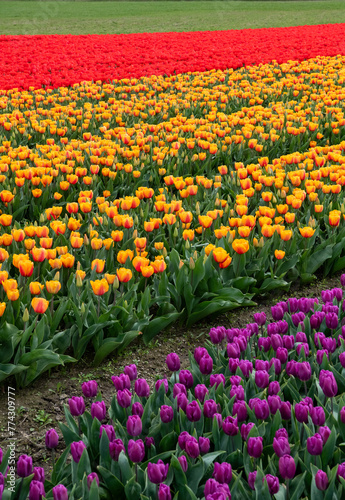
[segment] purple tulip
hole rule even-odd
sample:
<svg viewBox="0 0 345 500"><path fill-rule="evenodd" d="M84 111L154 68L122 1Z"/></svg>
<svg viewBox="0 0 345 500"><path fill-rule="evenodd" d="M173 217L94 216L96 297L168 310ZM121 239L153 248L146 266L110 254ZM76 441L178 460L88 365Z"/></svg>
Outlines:
<svg viewBox="0 0 345 500"><path fill-rule="evenodd" d="M179 383L175 383L173 389L173 398L176 398L177 395L182 393L186 395L187 395L187 391L185 386L184 385Z"/></svg>
<svg viewBox="0 0 345 500"><path fill-rule="evenodd" d="M141 418L144 412L144 409L141 403L139 402L134 402L131 409L132 415L136 415L140 417Z"/></svg>
<svg viewBox="0 0 345 500"><path fill-rule="evenodd" d="M206 395L209 392L207 388L204 384L198 384L195 388L194 392L196 399L197 399L202 403L203 403Z"/></svg>
<svg viewBox="0 0 345 500"><path fill-rule="evenodd" d="M258 340L258 347L260 351L268 352L270 350L271 346L271 341L270 337L260 337ZM269 332L269 329L270 331L269 325L267 327Z"/></svg>
<svg viewBox="0 0 345 500"><path fill-rule="evenodd" d="M328 476L327 475L324 471L320 470L319 469L315 476L315 482L316 486L319 490L324 491L326 490L329 484Z"/></svg>
<svg viewBox="0 0 345 500"><path fill-rule="evenodd" d="M228 357L234 359L239 358L241 352L240 348L238 344L234 342L227 344L227 351Z"/></svg>
<svg viewBox="0 0 345 500"><path fill-rule="evenodd" d="M125 366L124 371L125 374L129 377L130 381L132 381L136 380L137 376L137 368L135 364L130 364L132 365Z"/></svg>
<svg viewBox="0 0 345 500"><path fill-rule="evenodd" d="M125 374L121 374L118 376L112 376L111 379L117 391L127 389L129 390L131 387L131 382L129 376Z"/></svg>
<svg viewBox="0 0 345 500"><path fill-rule="evenodd" d="M340 419L342 423L345 423L345 406L343 406L340 411Z"/></svg>
<svg viewBox="0 0 345 500"><path fill-rule="evenodd" d="M328 314L327 312L325 319L326 323L326 327L333 330L337 328L339 323L338 316L336 313L329 312Z"/></svg>
<svg viewBox="0 0 345 500"><path fill-rule="evenodd" d="M222 385L225 386L225 376L222 374L211 374L210 377L210 387L214 386L214 384L217 388L220 384L224 384Z"/></svg>
<svg viewBox="0 0 345 500"><path fill-rule="evenodd" d="M166 394L167 393L169 388L167 379L158 379L155 384L155 388L156 392L158 392L161 385L163 384L164 388Z"/></svg>
<svg viewBox="0 0 345 500"><path fill-rule="evenodd" d="M1 447L0 448L0 465L2 463L3 457L3 451Z"/></svg>
<svg viewBox="0 0 345 500"><path fill-rule="evenodd" d="M107 435L109 442L114 441L116 438L116 436L114 428L112 425L104 424L100 426L100 430L99 439L101 439L103 433L103 429Z"/></svg>
<svg viewBox="0 0 345 500"><path fill-rule="evenodd" d="M136 394L139 396L137 397L149 397L150 392L150 388L146 380L147 379L141 378L135 381L134 389Z"/></svg>
<svg viewBox="0 0 345 500"><path fill-rule="evenodd" d="M29 500L42 500L42 497L45 496L45 492L43 483L39 481L33 480L32 480L30 484L29 495Z"/></svg>
<svg viewBox="0 0 345 500"><path fill-rule="evenodd" d="M345 352L343 352L339 354L339 360L341 364L342 367L345 368Z"/></svg>
<svg viewBox="0 0 345 500"><path fill-rule="evenodd" d="M295 415L298 422L303 423L308 423L308 419L309 411L308 406L302 403L296 403L295 408Z"/></svg>
<svg viewBox="0 0 345 500"><path fill-rule="evenodd" d="M280 385L278 381L273 381L269 384L268 389L268 395L273 396L273 395L277 395L280 391Z"/></svg>
<svg viewBox="0 0 345 500"><path fill-rule="evenodd" d="M269 410L269 406L267 401L265 400L260 400L258 401L257 401L254 407L254 411L256 418L262 420L266 420L269 416L270 411Z"/></svg>
<svg viewBox="0 0 345 500"><path fill-rule="evenodd" d="M179 457L178 456L178 460L180 464L183 471L186 472L188 468L188 465L186 457L183 455Z"/></svg>
<svg viewBox="0 0 345 500"><path fill-rule="evenodd" d="M309 356L309 347L308 343L300 343L296 346L296 350L298 357L303 349L306 357Z"/></svg>
<svg viewBox="0 0 345 500"><path fill-rule="evenodd" d="M128 417L126 425L127 431L130 436L135 437L140 435L142 431L142 423L141 418L137 415L133 415Z"/></svg>
<svg viewBox="0 0 345 500"><path fill-rule="evenodd" d="M200 372L204 375L208 375L212 372L213 368L213 361L211 357L212 356L206 355L201 358L199 365Z"/></svg>
<svg viewBox="0 0 345 500"><path fill-rule="evenodd" d="M167 485L162 483L163 484L160 484L158 491L158 500L171 500L172 496L171 495L170 486Z"/></svg>
<svg viewBox="0 0 345 500"><path fill-rule="evenodd" d="M255 370L258 371L260 370L267 371L269 370L269 361L260 359L256 359L255 362Z"/></svg>
<svg viewBox="0 0 345 500"><path fill-rule="evenodd" d="M285 455L279 458L279 472L282 478L285 479L292 479L295 475L296 471L296 467L294 459L289 455Z"/></svg>
<svg viewBox="0 0 345 500"><path fill-rule="evenodd" d="M93 482L95 480L98 487L99 487L99 478L97 474L98 473L92 472L87 477L87 485L88 489L90 489Z"/></svg>
<svg viewBox="0 0 345 500"><path fill-rule="evenodd" d="M24 454L20 456L17 462L17 475L22 478L26 477L32 474L33 467L32 458L29 456Z"/></svg>
<svg viewBox="0 0 345 500"><path fill-rule="evenodd" d="M255 372L255 382L258 387L262 389L266 388L269 384L269 374L267 371L263 370L259 370Z"/></svg>
<svg viewBox="0 0 345 500"><path fill-rule="evenodd" d="M145 456L145 447L143 441L139 439L135 441L131 439L128 443L128 456L130 460L134 463L137 463L142 462Z"/></svg>
<svg viewBox="0 0 345 500"><path fill-rule="evenodd" d="M86 447L85 443L82 441L78 441L80 442L72 442L71 445L71 452L74 462L79 463L80 460L83 452Z"/></svg>
<svg viewBox="0 0 345 500"><path fill-rule="evenodd" d="M179 356L175 353L171 353L167 355L166 362L167 366L170 371L175 372L179 370L181 365L180 362Z"/></svg>
<svg viewBox="0 0 345 500"><path fill-rule="evenodd" d="M155 446L155 441L153 437L145 437L145 445L147 448L151 448L151 446Z"/></svg>
<svg viewBox="0 0 345 500"><path fill-rule="evenodd" d="M186 395L182 393L179 393L176 398L177 404L177 408L179 411L180 407L185 413L188 403L188 399Z"/></svg>
<svg viewBox="0 0 345 500"><path fill-rule="evenodd" d="M307 451L312 455L320 455L322 452L323 447L323 443L322 438L320 434L316 433L315 435L308 438L307 439Z"/></svg>
<svg viewBox="0 0 345 500"><path fill-rule="evenodd" d="M59 484L52 488L53 498L55 500L68 500L68 492L67 488L63 485L61 484Z"/></svg>
<svg viewBox="0 0 345 500"><path fill-rule="evenodd" d="M98 391L98 385L96 381L94 380L90 380L81 384L82 391L85 397L92 398L96 396Z"/></svg>
<svg viewBox="0 0 345 500"><path fill-rule="evenodd" d="M106 407L104 401L99 401L101 402L96 402L92 403L91 408L91 414L92 418L96 418L100 421L101 421L105 418L106 414Z"/></svg>
<svg viewBox="0 0 345 500"><path fill-rule="evenodd" d="M178 439L178 443L180 447L184 452L185 449L185 445L187 440L192 437L187 431L184 431L179 435Z"/></svg>
<svg viewBox="0 0 345 500"><path fill-rule="evenodd" d="M266 321L266 314L263 312L258 312L260 313L256 313L252 316L254 317L254 321L259 325L257 326L261 326L265 325Z"/></svg>
<svg viewBox="0 0 345 500"><path fill-rule="evenodd" d="M204 490L204 494L205 498L215 493L220 485L219 482L214 479L211 478L206 481L206 482Z"/></svg>
<svg viewBox="0 0 345 500"><path fill-rule="evenodd" d="M193 387L194 382L192 373L188 370L181 370L179 374L179 382L185 386L186 388L187 389L191 389L189 388Z"/></svg>
<svg viewBox="0 0 345 500"><path fill-rule="evenodd" d="M232 410L233 416L237 416L237 418L238 422L242 422L246 420L248 415L248 413L245 401L241 400L240 401L236 401L233 406L233 412Z"/></svg>
<svg viewBox="0 0 345 500"><path fill-rule="evenodd" d="M283 347L283 340L280 334L273 334L271 337L271 344L274 351L276 352L279 347Z"/></svg>
<svg viewBox="0 0 345 500"><path fill-rule="evenodd" d="M344 287L345 287L345 274L342 274L340 278L341 285Z"/></svg>
<svg viewBox="0 0 345 500"><path fill-rule="evenodd" d="M288 356L288 351L286 347L280 347L282 348L278 348L276 352L276 358L279 359L282 364L284 364L287 362Z"/></svg>
<svg viewBox="0 0 345 500"><path fill-rule="evenodd" d="M268 396L267 401L269 406L270 412L273 415L275 415L278 410L280 409L281 405L281 398L278 396Z"/></svg>
<svg viewBox="0 0 345 500"><path fill-rule="evenodd" d="M258 333L258 324L256 323L250 323L246 325L246 327L250 332L251 336L259 334Z"/></svg>
<svg viewBox="0 0 345 500"><path fill-rule="evenodd" d="M85 410L85 403L83 397L72 397L72 398L68 400L69 408L71 415L75 417L83 414Z"/></svg>
<svg viewBox="0 0 345 500"><path fill-rule="evenodd" d="M185 444L185 450L188 456L192 458L197 458L200 454L200 449L199 444L196 438L192 436L190 436L186 439Z"/></svg>
<svg viewBox="0 0 345 500"><path fill-rule="evenodd" d="M34 467L33 471L34 475L33 480L42 482L43 484L45 480L45 473L43 468L41 467ZM1 480L0 483L1 485Z"/></svg>
<svg viewBox="0 0 345 500"><path fill-rule="evenodd" d="M322 332L315 332L314 336L314 340L315 346L321 348L322 346L322 341L325 337L325 334Z"/></svg>
<svg viewBox="0 0 345 500"><path fill-rule="evenodd" d="M240 360L238 364L238 366L242 372L244 377L247 378L249 377L250 373L252 373L253 369L253 363L248 360Z"/></svg>
<svg viewBox="0 0 345 500"><path fill-rule="evenodd" d="M246 441L251 430L254 426L254 423L252 422L247 423L249 424L242 424L240 432L241 432L241 436L244 441Z"/></svg>
<svg viewBox="0 0 345 500"><path fill-rule="evenodd" d="M59 437L55 429L51 429L46 432L45 441L45 446L49 449L57 448L59 440Z"/></svg>
<svg viewBox="0 0 345 500"><path fill-rule="evenodd" d="M330 338L331 337L327 337L323 339L322 339L321 343L323 348L332 353L336 350L337 344L336 339Z"/></svg>
<svg viewBox="0 0 345 500"><path fill-rule="evenodd" d="M287 439L288 439L288 433L286 429L284 428L280 428L276 431L275 436L277 439L283 437Z"/></svg>
<svg viewBox="0 0 345 500"><path fill-rule="evenodd" d="M210 400L206 400L204 403L203 412L205 417L209 418L213 418L214 414L217 413L217 405L215 401L211 399Z"/></svg>
<svg viewBox="0 0 345 500"><path fill-rule="evenodd" d="M231 387L230 394L230 399L234 397L235 395L235 401L242 401L245 399L245 395L243 386L241 385L237 386L235 386Z"/></svg>
<svg viewBox="0 0 345 500"><path fill-rule="evenodd" d="M213 422L216 419L219 429L223 428L222 427L223 420L222 419L222 415L219 413L215 413L212 418L213 418Z"/></svg>
<svg viewBox="0 0 345 500"><path fill-rule="evenodd" d="M160 409L160 417L162 422L164 423L168 423L172 421L174 417L174 411L172 407L167 405L162 405Z"/></svg>
<svg viewBox="0 0 345 500"><path fill-rule="evenodd" d="M299 312L291 315L291 319L295 327L296 325L296 327L300 324L304 322L305 316L304 312Z"/></svg>
<svg viewBox="0 0 345 500"><path fill-rule="evenodd" d="M279 478L274 476L270 474L268 474L263 478L263 482L266 480L268 486L269 492L272 495L278 493L280 485L279 484Z"/></svg>
<svg viewBox="0 0 345 500"><path fill-rule="evenodd" d="M306 362L300 362L296 363L295 367L295 371L296 377L300 379L302 381L308 381L311 377L312 372L311 367L309 362L305 361Z"/></svg>
<svg viewBox="0 0 345 500"><path fill-rule="evenodd" d="M290 451L290 446L287 438L282 436L283 437L274 437L273 440L273 449L275 453L278 457L281 457L285 455L290 455L291 449Z"/></svg>
<svg viewBox="0 0 345 500"><path fill-rule="evenodd" d="M232 468L230 463L225 462L221 463L215 462L214 465L213 478L217 481L222 484L225 483L229 484L231 482L232 478Z"/></svg>
<svg viewBox="0 0 345 500"><path fill-rule="evenodd" d="M331 431L329 427L327 426L320 426L318 430L320 435L321 435L323 441L323 445L325 445L331 433Z"/></svg>
<svg viewBox="0 0 345 500"><path fill-rule="evenodd" d="M126 451L125 448L123 441L120 439L115 439L115 440L109 443L109 452L111 457L114 461L118 461L119 456L122 450L124 452Z"/></svg>
<svg viewBox="0 0 345 500"><path fill-rule="evenodd" d="M338 478L339 476L342 477L344 480L345 478L345 462L342 463L338 465L337 474Z"/></svg>
<svg viewBox="0 0 345 500"><path fill-rule="evenodd" d="M321 388L323 392L326 397L333 397L337 394L338 390L337 384L334 376L332 372L325 370L321 370L319 377L319 381Z"/></svg>
<svg viewBox="0 0 345 500"><path fill-rule="evenodd" d="M194 351L194 357L197 363L199 364L202 357L209 354L206 348L202 347L196 347Z"/></svg>
<svg viewBox="0 0 345 500"><path fill-rule="evenodd" d="M131 393L128 389L123 389L125 390L119 390L117 393L117 401L120 407L121 406L122 408L126 408L130 407L131 403L132 394Z"/></svg>
<svg viewBox="0 0 345 500"><path fill-rule="evenodd" d="M291 403L288 401L282 401L281 404L279 411L283 420L291 420Z"/></svg>
<svg viewBox="0 0 345 500"><path fill-rule="evenodd" d="M198 444L199 444L200 452L201 454L205 454L209 452L210 448L210 440L207 438L203 437L199 437Z"/></svg>
<svg viewBox="0 0 345 500"><path fill-rule="evenodd" d="M248 476L248 483L249 487L253 490L255 490L255 483L256 479L257 471L253 471L255 472L250 472Z"/></svg>
<svg viewBox="0 0 345 500"><path fill-rule="evenodd" d="M197 401L192 401L192 402L188 404L186 409L186 413L188 420L192 422L196 422L200 420L201 416L201 410L199 405Z"/></svg>
<svg viewBox="0 0 345 500"><path fill-rule="evenodd" d="M295 340L294 336L292 335L284 335L283 338L284 347L289 350L293 349L294 348Z"/></svg>
<svg viewBox="0 0 345 500"><path fill-rule="evenodd" d="M232 386L237 386L241 385L242 381L242 378L240 376L236 375L231 375L229 379Z"/></svg>
<svg viewBox="0 0 345 500"><path fill-rule="evenodd" d="M231 373L235 373L237 369L239 366L240 362L239 358L233 359L235 358L230 358L229 361L229 368Z"/></svg>
<svg viewBox="0 0 345 500"><path fill-rule="evenodd" d="M310 415L314 425L317 426L323 426L325 422L325 413L323 407L319 406L317 407L310 407L309 410Z"/></svg>
<svg viewBox="0 0 345 500"><path fill-rule="evenodd" d="M209 334L211 342L216 345L217 344L221 344L221 343L225 337L225 331L226 331L224 327L219 327L215 328L211 328Z"/></svg>
<svg viewBox="0 0 345 500"><path fill-rule="evenodd" d="M251 457L258 458L261 456L263 449L263 438L261 437L250 437L248 440L247 444L248 448L248 453Z"/></svg>
<svg viewBox="0 0 345 500"><path fill-rule="evenodd" d="M329 354L327 350L325 349L321 349L323 350L317 350L316 356L316 360L319 365L321 365L323 361L324 357L325 353L326 354L326 358L329 359Z"/></svg>
<svg viewBox="0 0 345 500"><path fill-rule="evenodd" d="M149 462L147 467L147 471L148 477L151 482L155 484L159 484L165 481L166 478L168 473L169 465L167 464L165 465L163 461L159 459L157 463L153 463Z"/></svg>
<svg viewBox="0 0 345 500"><path fill-rule="evenodd" d="M276 305L271 307L271 313L274 321L278 321L283 319L284 314L284 310L283 309L280 305Z"/></svg>
<svg viewBox="0 0 345 500"><path fill-rule="evenodd" d="M224 419L222 426L224 433L228 435L233 436L237 435L238 431L239 431L238 422L237 418L236 418L229 416Z"/></svg>
<svg viewBox="0 0 345 500"><path fill-rule="evenodd" d="M325 303L329 302L333 302L333 295L331 290L322 290L321 293L321 300Z"/></svg>

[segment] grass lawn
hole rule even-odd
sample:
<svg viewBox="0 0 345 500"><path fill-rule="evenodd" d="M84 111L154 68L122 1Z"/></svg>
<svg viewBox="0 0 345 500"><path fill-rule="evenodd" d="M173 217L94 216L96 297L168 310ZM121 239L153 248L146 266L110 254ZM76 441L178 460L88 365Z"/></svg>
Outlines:
<svg viewBox="0 0 345 500"><path fill-rule="evenodd" d="M141 2L96 2L4 1L0 0L0 34L91 34L180 31L219 30L250 28L277 27L345 22L345 1L326 0L322 1L227 1L199 1L177 2L173 1Z"/></svg>

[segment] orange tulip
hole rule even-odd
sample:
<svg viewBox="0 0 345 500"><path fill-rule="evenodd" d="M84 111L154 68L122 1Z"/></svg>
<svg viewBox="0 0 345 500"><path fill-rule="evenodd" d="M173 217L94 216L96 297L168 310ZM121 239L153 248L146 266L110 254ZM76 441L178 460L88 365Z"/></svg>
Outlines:
<svg viewBox="0 0 345 500"><path fill-rule="evenodd" d="M229 255L226 251L226 250L221 247L220 247L213 249L213 257L216 262L220 264L221 263L225 262Z"/></svg>
<svg viewBox="0 0 345 500"><path fill-rule="evenodd" d="M102 247L103 243L102 239L98 238L92 238L91 241L91 245L92 249L96 250L100 250Z"/></svg>
<svg viewBox="0 0 345 500"><path fill-rule="evenodd" d="M75 202L71 203L67 203L66 208L66 209L69 214L76 213L78 212L79 204Z"/></svg>
<svg viewBox="0 0 345 500"><path fill-rule="evenodd" d="M75 257L72 255L68 253L61 255L60 260L61 258L62 266L65 268L72 268L74 264L75 260Z"/></svg>
<svg viewBox="0 0 345 500"><path fill-rule="evenodd" d="M84 280L85 276L86 276L86 272L82 270L77 270L76 273L76 278L79 278L81 281Z"/></svg>
<svg viewBox="0 0 345 500"><path fill-rule="evenodd" d="M24 240L25 236L25 232L21 229L12 229L11 234L12 234L14 239L16 242L20 242Z"/></svg>
<svg viewBox="0 0 345 500"><path fill-rule="evenodd" d="M136 271L140 272L143 266L145 266L149 265L150 260L140 256L136 256L132 261L132 264Z"/></svg>
<svg viewBox="0 0 345 500"><path fill-rule="evenodd" d="M149 278L154 272L154 267L150 265L146 266L142 266L141 268L141 272L142 274L145 278Z"/></svg>
<svg viewBox="0 0 345 500"><path fill-rule="evenodd" d="M68 222L67 226L69 230L73 231L77 231L80 227L81 226L81 222L79 220L75 219L72 217L70 217L68 221Z"/></svg>
<svg viewBox="0 0 345 500"><path fill-rule="evenodd" d="M117 277L115 274L111 274L105 273L105 278L110 286L111 285L112 285Z"/></svg>
<svg viewBox="0 0 345 500"><path fill-rule="evenodd" d="M123 231L115 230L116 231L112 231L111 236L114 242L119 242L123 240Z"/></svg>
<svg viewBox="0 0 345 500"><path fill-rule="evenodd" d="M283 230L280 232L280 236L283 241L289 241L291 239L292 235L293 234L291 230Z"/></svg>
<svg viewBox="0 0 345 500"><path fill-rule="evenodd" d="M239 254L243 254L249 251L249 244L247 240L243 239L235 239L232 243L232 247L235 252Z"/></svg>
<svg viewBox="0 0 345 500"><path fill-rule="evenodd" d="M44 314L46 311L49 305L49 301L43 298L38 298L36 297L32 299L31 304L34 311L39 314Z"/></svg>
<svg viewBox="0 0 345 500"><path fill-rule="evenodd" d="M154 269L154 272L156 273L160 273L165 271L164 270L166 269L166 264L164 260L156 260L152 262L151 261L151 265Z"/></svg>
<svg viewBox="0 0 345 500"><path fill-rule="evenodd" d="M45 248L38 248L34 247L31 251L31 254L35 262L42 262L46 259L47 253Z"/></svg>
<svg viewBox="0 0 345 500"><path fill-rule="evenodd" d="M18 286L18 284L16 280L12 279L7 279L3 281L2 280L2 284L5 291L6 292L9 290L15 290Z"/></svg>
<svg viewBox="0 0 345 500"><path fill-rule="evenodd" d="M4 282L4 281L8 279L8 272L6 271L0 271L0 284Z"/></svg>
<svg viewBox="0 0 345 500"><path fill-rule="evenodd" d="M164 247L164 243L162 242L156 242L154 245L156 250L159 251L163 249Z"/></svg>
<svg viewBox="0 0 345 500"><path fill-rule="evenodd" d="M5 250L1 248L0 249L0 262L4 262L9 256L9 253Z"/></svg>
<svg viewBox="0 0 345 500"><path fill-rule="evenodd" d="M275 257L279 260L283 259L285 255L285 251L279 250L276 249L275 252Z"/></svg>
<svg viewBox="0 0 345 500"><path fill-rule="evenodd" d="M18 289L14 289L12 290L7 290L7 296L10 301L14 301L18 300L19 296L19 291Z"/></svg>
<svg viewBox="0 0 345 500"><path fill-rule="evenodd" d="M251 227L247 226L240 226L239 228L238 226L238 231L239 235L243 238L247 238L250 235L251 231Z"/></svg>
<svg viewBox="0 0 345 500"><path fill-rule="evenodd" d="M2 245L6 246L10 246L11 245L13 240L13 236L10 234L3 234L1 238L2 242Z"/></svg>
<svg viewBox="0 0 345 500"><path fill-rule="evenodd" d="M36 295L40 294L44 287L44 285L38 282L31 282L29 288L30 288L30 292L32 295Z"/></svg>
<svg viewBox="0 0 345 500"><path fill-rule="evenodd" d="M34 263L28 260L20 260L18 266L20 274L25 277L29 277L32 275L34 268Z"/></svg>
<svg viewBox="0 0 345 500"><path fill-rule="evenodd" d="M143 238L135 238L134 243L137 249L144 250L145 250L147 242L147 240L144 236Z"/></svg>
<svg viewBox="0 0 345 500"><path fill-rule="evenodd" d="M56 294L60 291L61 287L61 283L59 281L55 280L50 280L52 281L46 281L45 285L48 292L48 293L52 294Z"/></svg>
<svg viewBox="0 0 345 500"><path fill-rule="evenodd" d="M62 261L60 259L54 258L56 259L49 259L49 263L52 268L55 269L60 269L62 266Z"/></svg>
<svg viewBox="0 0 345 500"><path fill-rule="evenodd" d="M4 313L6 308L6 304L5 302L1 302L0 305L0 317L2 317Z"/></svg>
<svg viewBox="0 0 345 500"><path fill-rule="evenodd" d="M91 268L92 270L95 269L97 273L102 273L104 270L105 264L105 260L98 259L94 259L91 264Z"/></svg>
<svg viewBox="0 0 345 500"><path fill-rule="evenodd" d="M0 224L5 227L10 226L12 222L12 215L7 214L4 214L0 215Z"/></svg>
<svg viewBox="0 0 345 500"><path fill-rule="evenodd" d="M329 224L334 227L338 226L340 222L341 214L341 212L337 210L334 210L329 213Z"/></svg>
<svg viewBox="0 0 345 500"><path fill-rule="evenodd" d="M42 248L49 249L52 247L53 243L53 238L40 238L40 244Z"/></svg>
<svg viewBox="0 0 345 500"><path fill-rule="evenodd" d="M210 217L206 215L207 216L203 216L199 215L198 218L200 224L204 229L208 228L212 225L213 221L214 220Z"/></svg>
<svg viewBox="0 0 345 500"><path fill-rule="evenodd" d="M74 236L71 235L70 240L72 248L80 249L84 242L83 238Z"/></svg>
<svg viewBox="0 0 345 500"><path fill-rule="evenodd" d="M120 268L116 271L117 275L117 276L120 282L124 282L125 283L129 281L132 277L132 271L128 269L124 268Z"/></svg>
<svg viewBox="0 0 345 500"><path fill-rule="evenodd" d="M312 237L315 231L316 230L308 226L300 228L299 229L300 233L304 238L308 238Z"/></svg>
<svg viewBox="0 0 345 500"><path fill-rule="evenodd" d="M102 278L104 279L94 281L90 280L90 283L94 294L98 296L104 295L109 289L109 285L106 279Z"/></svg>
<svg viewBox="0 0 345 500"><path fill-rule="evenodd" d="M2 202L7 203L11 202L14 198L14 196L11 192L7 190L2 190L0 194L1 200Z"/></svg>
<svg viewBox="0 0 345 500"><path fill-rule="evenodd" d="M125 263L129 257L130 260L132 260L134 256L134 252L132 250L128 249L127 250L123 250L119 251L117 257L117 261L121 264L125 264Z"/></svg>

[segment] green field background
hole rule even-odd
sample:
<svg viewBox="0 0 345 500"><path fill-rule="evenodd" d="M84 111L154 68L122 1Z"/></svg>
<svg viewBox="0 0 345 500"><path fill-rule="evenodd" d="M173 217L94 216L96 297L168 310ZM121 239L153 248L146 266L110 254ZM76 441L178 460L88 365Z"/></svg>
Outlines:
<svg viewBox="0 0 345 500"><path fill-rule="evenodd" d="M126 2L102 1L85 2L81 1L0 1L0 34L87 34L126 33L215 30L295 26L345 22L345 0L339 1L326 0L322 1L305 0L301 1L151 1Z"/></svg>

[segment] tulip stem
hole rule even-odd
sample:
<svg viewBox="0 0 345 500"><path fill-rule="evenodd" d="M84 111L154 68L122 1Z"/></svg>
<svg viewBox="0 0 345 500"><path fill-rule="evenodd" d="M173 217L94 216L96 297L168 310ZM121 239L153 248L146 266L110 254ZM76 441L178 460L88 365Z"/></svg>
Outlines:
<svg viewBox="0 0 345 500"><path fill-rule="evenodd" d="M138 465L136 462L135 467L135 471L136 481L138 484Z"/></svg>
<svg viewBox="0 0 345 500"><path fill-rule="evenodd" d="M101 297L99 294L98 299L98 301L97 314L98 319L100 315L100 301Z"/></svg>
<svg viewBox="0 0 345 500"><path fill-rule="evenodd" d="M286 500L289 500L289 479L287 479L286 482Z"/></svg>
<svg viewBox="0 0 345 500"><path fill-rule="evenodd" d="M81 437L81 418L79 415L78 420L78 424L79 434Z"/></svg>
<svg viewBox="0 0 345 500"><path fill-rule="evenodd" d="M333 415L333 397L329 398L331 399L331 412Z"/></svg>
<svg viewBox="0 0 345 500"><path fill-rule="evenodd" d="M308 394L306 381L304 381L305 396L307 397L307 393Z"/></svg>
<svg viewBox="0 0 345 500"><path fill-rule="evenodd" d="M21 481L19 485L17 496L18 500L20 497L20 495L24 480L23 476L21 479Z"/></svg>
<svg viewBox="0 0 345 500"><path fill-rule="evenodd" d="M55 448L53 448L52 451L52 462L54 468L55 462Z"/></svg>
<svg viewBox="0 0 345 500"><path fill-rule="evenodd" d="M52 297L50 305L50 312L52 317L53 317L54 307L54 297Z"/></svg>
<svg viewBox="0 0 345 500"><path fill-rule="evenodd" d="M302 423L302 428L300 436L300 444L302 445L304 434L304 427Z"/></svg>

